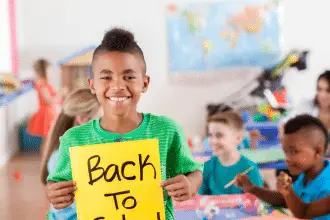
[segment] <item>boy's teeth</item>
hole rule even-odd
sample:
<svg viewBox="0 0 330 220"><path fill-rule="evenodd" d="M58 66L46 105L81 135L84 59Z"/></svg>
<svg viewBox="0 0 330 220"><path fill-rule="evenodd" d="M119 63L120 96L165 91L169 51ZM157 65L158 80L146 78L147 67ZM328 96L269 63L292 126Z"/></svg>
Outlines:
<svg viewBox="0 0 330 220"><path fill-rule="evenodd" d="M110 100L115 101L123 101L127 99L127 97L111 97Z"/></svg>

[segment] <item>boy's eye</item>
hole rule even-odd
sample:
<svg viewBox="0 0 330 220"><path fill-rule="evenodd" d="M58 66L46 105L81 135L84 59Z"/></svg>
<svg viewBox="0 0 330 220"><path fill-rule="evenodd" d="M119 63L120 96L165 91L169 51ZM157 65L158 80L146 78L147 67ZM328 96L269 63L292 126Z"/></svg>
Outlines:
<svg viewBox="0 0 330 220"><path fill-rule="evenodd" d="M110 80L112 78L109 76L105 76L100 78L103 80Z"/></svg>
<svg viewBox="0 0 330 220"><path fill-rule="evenodd" d="M125 76L124 79L127 80L131 80L136 78L133 76Z"/></svg>
<svg viewBox="0 0 330 220"><path fill-rule="evenodd" d="M298 152L294 149L290 149L289 152L289 153L294 155L295 154Z"/></svg>
<svg viewBox="0 0 330 220"><path fill-rule="evenodd" d="M222 138L223 136L224 135L219 133L214 136L217 138Z"/></svg>

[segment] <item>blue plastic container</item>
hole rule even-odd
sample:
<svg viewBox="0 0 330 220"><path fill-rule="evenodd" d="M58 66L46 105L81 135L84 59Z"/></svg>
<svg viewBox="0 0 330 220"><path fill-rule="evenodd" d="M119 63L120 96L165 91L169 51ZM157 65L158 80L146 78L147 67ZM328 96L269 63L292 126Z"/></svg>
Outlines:
<svg viewBox="0 0 330 220"><path fill-rule="evenodd" d="M20 149L23 151L39 151L42 142L42 138L37 136L32 136L27 133L27 121L24 121L20 127L19 130L19 137Z"/></svg>
<svg viewBox="0 0 330 220"><path fill-rule="evenodd" d="M262 140L258 141L258 147L262 148L265 147L275 146L280 144L279 137L278 138L279 129L279 125L276 123L268 122L262 123L258 122L260 123L249 123L245 125L246 130L259 130L260 134L265 137L265 140Z"/></svg>

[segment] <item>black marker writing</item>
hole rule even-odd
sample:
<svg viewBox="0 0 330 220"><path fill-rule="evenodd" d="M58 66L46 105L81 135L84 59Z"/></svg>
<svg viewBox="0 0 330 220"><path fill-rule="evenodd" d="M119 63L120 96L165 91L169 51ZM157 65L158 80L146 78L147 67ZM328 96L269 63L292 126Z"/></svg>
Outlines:
<svg viewBox="0 0 330 220"><path fill-rule="evenodd" d="M137 206L137 202L135 198L133 196L129 196L122 200L122 206L126 209L132 209L136 207ZM126 191L125 191L114 193L104 194L105 197L108 197L113 196L116 209L117 210L119 209L117 197L119 195L128 194L131 192L128 190ZM129 206L125 204L127 203L129 199L133 201L133 205Z"/></svg>
<svg viewBox="0 0 330 220"><path fill-rule="evenodd" d="M157 212L157 220L161 220L160 213L161 212ZM97 217L99 218L95 218L94 220L98 220L105 219L104 217ZM124 213L122 216L122 219L120 220L126 220L126 217Z"/></svg>
<svg viewBox="0 0 330 220"><path fill-rule="evenodd" d="M116 180L121 181L123 179L132 181L137 179L137 175L128 176L126 171L131 167L136 167L134 166L139 165L140 177L140 181L144 181L144 169L149 167L153 169L154 173L153 174L153 178L156 179L157 174L154 165L148 161L151 155L147 155L144 159L142 154L138 154L138 160L139 160L138 164L132 161L124 161L121 165L113 164L109 164L105 169L99 166L101 162L101 158L98 154L91 157L87 160L88 171L89 177L89 184L92 185L98 181L102 178L107 182L111 182Z"/></svg>
<svg viewBox="0 0 330 220"><path fill-rule="evenodd" d="M113 164L112 164L108 166L105 171L104 176L104 177L107 182L112 182L116 177L117 175L117 178L120 182L121 180L119 173L119 169L117 165ZM112 175L109 179L107 179L107 175L111 167L114 167L114 171Z"/></svg>
<svg viewBox="0 0 330 220"><path fill-rule="evenodd" d="M98 166L100 162L100 156L96 155L95 155L91 157L90 157L87 162L88 167L89 179L90 179L89 184L92 185L94 185L92 184L102 178L104 171L104 169L100 167L98 167ZM98 177L95 179L92 178L92 172L98 171L96 170L101 170L102 172L102 174ZM92 169L91 166L91 160L95 158L97 159L97 160L96 164L95 164Z"/></svg>
<svg viewBox="0 0 330 220"><path fill-rule="evenodd" d="M135 175L130 177L127 177L125 174L125 169L127 165L130 165L135 166L135 163L131 161L129 161L125 162L122 166L121 173L123 177L127 180L135 180L136 178L136 176Z"/></svg>
<svg viewBox="0 0 330 220"><path fill-rule="evenodd" d="M152 167L154 170L154 179L156 179L156 170L153 164L149 163L147 163L148 160L150 156L148 154L144 161L142 165L142 156L143 155L139 154L139 158L140 170L140 180L142 181L144 176L143 175L143 169L147 166L152 166Z"/></svg>

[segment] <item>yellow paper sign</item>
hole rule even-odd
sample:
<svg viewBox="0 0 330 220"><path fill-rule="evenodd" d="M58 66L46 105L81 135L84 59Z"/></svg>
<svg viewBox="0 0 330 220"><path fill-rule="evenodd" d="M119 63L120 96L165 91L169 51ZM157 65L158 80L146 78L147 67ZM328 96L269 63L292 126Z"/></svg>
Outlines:
<svg viewBox="0 0 330 220"><path fill-rule="evenodd" d="M165 220L165 216L163 194L163 189L159 186L161 182L161 174L158 139L122 142L75 147L70 148L70 153L73 179L77 184L77 190L75 195L78 220L134 220L138 219L159 220Z"/></svg>

